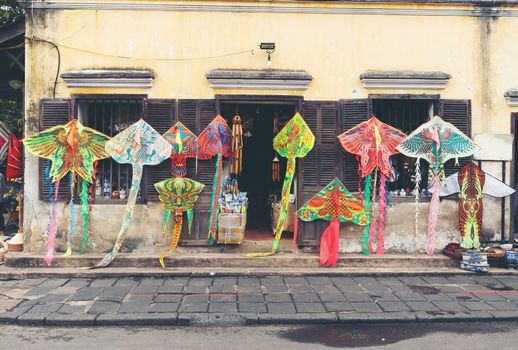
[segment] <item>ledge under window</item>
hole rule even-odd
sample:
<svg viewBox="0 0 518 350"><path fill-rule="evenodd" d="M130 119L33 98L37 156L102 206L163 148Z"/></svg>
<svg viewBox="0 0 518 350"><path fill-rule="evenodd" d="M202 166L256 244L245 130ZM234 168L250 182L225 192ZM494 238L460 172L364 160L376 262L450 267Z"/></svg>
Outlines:
<svg viewBox="0 0 518 350"><path fill-rule="evenodd" d="M304 71L270 70L242 70L219 69L209 72L206 76L207 80L209 81L213 89L238 89L261 90L291 90L302 91L307 89L309 84L313 78L311 75Z"/></svg>
<svg viewBox="0 0 518 350"><path fill-rule="evenodd" d="M366 89L400 89L407 90L416 89L439 90L444 89L447 82L451 79L451 75L442 72L432 71L428 72L422 71L381 71L369 70L360 75L363 84Z"/></svg>
<svg viewBox="0 0 518 350"><path fill-rule="evenodd" d="M152 87L152 83L154 79L154 75L151 71L145 70L82 70L78 71L71 71L61 74L61 76L68 88L111 88L134 89L147 89Z"/></svg>
<svg viewBox="0 0 518 350"><path fill-rule="evenodd" d="M512 107L518 107L518 89L513 89L509 90L504 93L504 97L506 98L507 102L508 105Z"/></svg>

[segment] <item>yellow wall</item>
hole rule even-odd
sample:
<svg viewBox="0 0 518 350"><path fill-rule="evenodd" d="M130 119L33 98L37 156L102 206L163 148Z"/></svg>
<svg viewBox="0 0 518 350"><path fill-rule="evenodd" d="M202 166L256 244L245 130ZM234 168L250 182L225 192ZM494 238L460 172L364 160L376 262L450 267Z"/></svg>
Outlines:
<svg viewBox="0 0 518 350"><path fill-rule="evenodd" d="M212 98L216 93L294 94L281 91L214 91L204 76L213 69L223 68L266 69L266 54L258 49L259 42L272 41L276 43L272 69L305 70L314 77L307 91L294 93L303 95L305 100L333 100L365 97L370 93L440 93L443 98L472 99L472 132L509 133L512 108L507 106L503 93L507 90L518 86L518 70L516 66L518 47L514 33L518 33L518 17L492 19L466 16L442 16L449 10L472 10L471 6L446 5L362 4L311 2L261 2L130 1L117 1L122 4L184 4L236 6L287 6L305 8L340 8L357 9L368 8L439 11L432 15L402 15L287 13L252 13L196 11L69 10L28 11L27 36L42 38L59 44L61 55L60 72L85 69L114 68L135 68L152 70L157 75L150 90L116 90L68 89L59 78L56 97L66 98L78 93L146 93L152 98ZM48 44L29 41L26 54L26 87L27 133L35 131L38 99L52 97L52 88L57 66L56 51ZM402 91L394 90L366 91L358 76L368 69L387 70L440 71L453 75L444 90ZM31 156L27 172L29 198L36 198L36 165ZM57 1L57 3L82 3L82 1ZM255 50L236 55L231 53ZM99 0L88 3L104 3Z"/></svg>

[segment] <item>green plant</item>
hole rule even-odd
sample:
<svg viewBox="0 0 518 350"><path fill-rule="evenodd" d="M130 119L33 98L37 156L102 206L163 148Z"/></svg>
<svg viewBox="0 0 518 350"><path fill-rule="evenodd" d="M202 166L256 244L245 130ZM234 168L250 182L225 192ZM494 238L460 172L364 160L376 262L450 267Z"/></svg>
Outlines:
<svg viewBox="0 0 518 350"><path fill-rule="evenodd" d="M23 110L22 103L18 101L12 100L0 99L0 122L10 131L18 137L22 136L23 122Z"/></svg>
<svg viewBox="0 0 518 350"><path fill-rule="evenodd" d="M24 17L24 10L22 6L18 0L0 0L0 27L1 27L19 20Z"/></svg>

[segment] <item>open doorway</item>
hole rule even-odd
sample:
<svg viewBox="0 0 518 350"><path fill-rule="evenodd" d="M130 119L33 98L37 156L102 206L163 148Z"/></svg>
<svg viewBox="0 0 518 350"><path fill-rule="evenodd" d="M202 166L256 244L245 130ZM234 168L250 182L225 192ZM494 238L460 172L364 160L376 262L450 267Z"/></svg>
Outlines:
<svg viewBox="0 0 518 350"><path fill-rule="evenodd" d="M232 127L232 118L237 114L241 117L243 128L243 147L242 172L237 176L239 191L247 193L248 201L248 208L245 240L268 240L273 239L272 222L272 202L280 200L281 196L283 176L286 168L286 159L279 156L280 166L280 181L275 181L272 177L272 164L275 154L272 143L274 137L283 125L290 120L295 112L295 106L282 104L246 103L228 103L222 102L220 106L220 113Z"/></svg>

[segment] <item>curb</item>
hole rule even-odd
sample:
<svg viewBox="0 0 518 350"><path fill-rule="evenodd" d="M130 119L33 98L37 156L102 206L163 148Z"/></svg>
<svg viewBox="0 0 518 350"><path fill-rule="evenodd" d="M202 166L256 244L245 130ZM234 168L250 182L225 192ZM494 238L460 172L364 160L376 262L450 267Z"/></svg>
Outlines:
<svg viewBox="0 0 518 350"><path fill-rule="evenodd" d="M310 269L300 268L293 268L289 269L283 268L178 268L166 270L159 268L109 268L88 270L71 268L13 268L1 267L0 272L0 280L39 278L120 278L128 277L137 278L191 277L202 277L243 276L263 277L274 276L294 277L317 276L338 277L367 276L371 277L402 276L444 276L467 275L477 275L472 272L456 268L399 269L393 268L335 268L331 269L323 268L314 268ZM499 268L494 268L484 275L493 276L518 276L518 270Z"/></svg>
<svg viewBox="0 0 518 350"><path fill-rule="evenodd" d="M288 325L359 324L413 323L450 322L476 322L499 321L518 321L518 311L492 311L490 312L453 313L441 312L399 312L377 313L311 313L289 314L247 314L235 313L231 314L209 313L151 313L129 314L61 314L39 313L28 313L21 315L10 315L0 314L0 324L16 324L30 326L88 327L97 326L233 326Z"/></svg>

